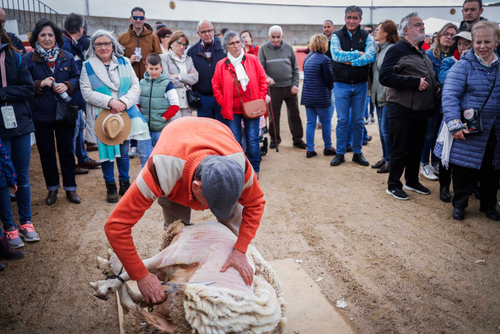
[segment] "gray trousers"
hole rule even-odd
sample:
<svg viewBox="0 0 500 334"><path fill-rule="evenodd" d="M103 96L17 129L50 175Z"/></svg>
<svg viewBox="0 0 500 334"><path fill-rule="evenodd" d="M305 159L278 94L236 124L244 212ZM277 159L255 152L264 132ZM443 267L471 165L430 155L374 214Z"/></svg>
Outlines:
<svg viewBox="0 0 500 334"><path fill-rule="evenodd" d="M97 144L97 137L95 133L95 108L92 107L88 105L86 109L86 129L85 140L89 143L93 144Z"/></svg>
<svg viewBox="0 0 500 334"><path fill-rule="evenodd" d="M166 230L170 224L179 219L186 225L193 225L190 223L191 219L191 208L174 202L164 196L158 198L158 203L162 208L163 213L164 217L164 229ZM226 219L221 219L216 217L218 222L222 223L227 227L237 236L239 235L239 229L241 225L242 218L242 214L243 206L238 203L230 217Z"/></svg>

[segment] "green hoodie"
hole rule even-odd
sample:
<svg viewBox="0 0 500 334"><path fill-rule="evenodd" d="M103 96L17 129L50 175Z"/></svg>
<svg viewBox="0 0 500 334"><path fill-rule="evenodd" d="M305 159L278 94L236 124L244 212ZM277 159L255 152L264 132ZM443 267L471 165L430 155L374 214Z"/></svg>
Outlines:
<svg viewBox="0 0 500 334"><path fill-rule="evenodd" d="M144 75L144 79L140 81L141 92L140 99L140 104L141 110L148 124L149 130L153 132L157 132L162 130L166 126L168 122L163 116L170 106L169 100L165 96L167 87L170 81L165 71L163 71L159 78L152 80L147 71Z"/></svg>

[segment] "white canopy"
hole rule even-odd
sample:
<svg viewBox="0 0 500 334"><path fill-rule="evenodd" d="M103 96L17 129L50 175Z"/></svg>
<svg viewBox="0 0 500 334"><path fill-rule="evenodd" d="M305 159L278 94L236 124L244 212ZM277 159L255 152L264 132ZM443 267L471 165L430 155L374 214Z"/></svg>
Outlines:
<svg viewBox="0 0 500 334"><path fill-rule="evenodd" d="M431 35L432 37L432 34L439 31L446 23L450 23L450 22L454 24L458 27L460 23L460 22L449 21L447 20L436 18L431 17L423 21L424 22L426 35Z"/></svg>

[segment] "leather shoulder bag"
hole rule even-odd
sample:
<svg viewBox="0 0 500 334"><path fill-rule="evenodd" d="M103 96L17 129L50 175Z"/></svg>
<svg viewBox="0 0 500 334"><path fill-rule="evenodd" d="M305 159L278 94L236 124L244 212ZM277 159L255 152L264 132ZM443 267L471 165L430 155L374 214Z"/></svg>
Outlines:
<svg viewBox="0 0 500 334"><path fill-rule="evenodd" d="M258 118L266 114L267 110L267 105L263 99L258 99L247 102L242 102L241 95L239 90L240 84L236 77L235 73L229 69L233 77L236 87L240 101L242 105L243 115L245 118L250 119Z"/></svg>

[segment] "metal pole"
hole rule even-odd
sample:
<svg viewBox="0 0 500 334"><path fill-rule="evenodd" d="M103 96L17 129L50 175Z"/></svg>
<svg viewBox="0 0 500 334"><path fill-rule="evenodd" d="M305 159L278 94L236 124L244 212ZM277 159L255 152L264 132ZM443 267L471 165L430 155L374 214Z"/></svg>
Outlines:
<svg viewBox="0 0 500 334"><path fill-rule="evenodd" d="M373 25L373 0L371 0L371 4L370 17L370 24Z"/></svg>

